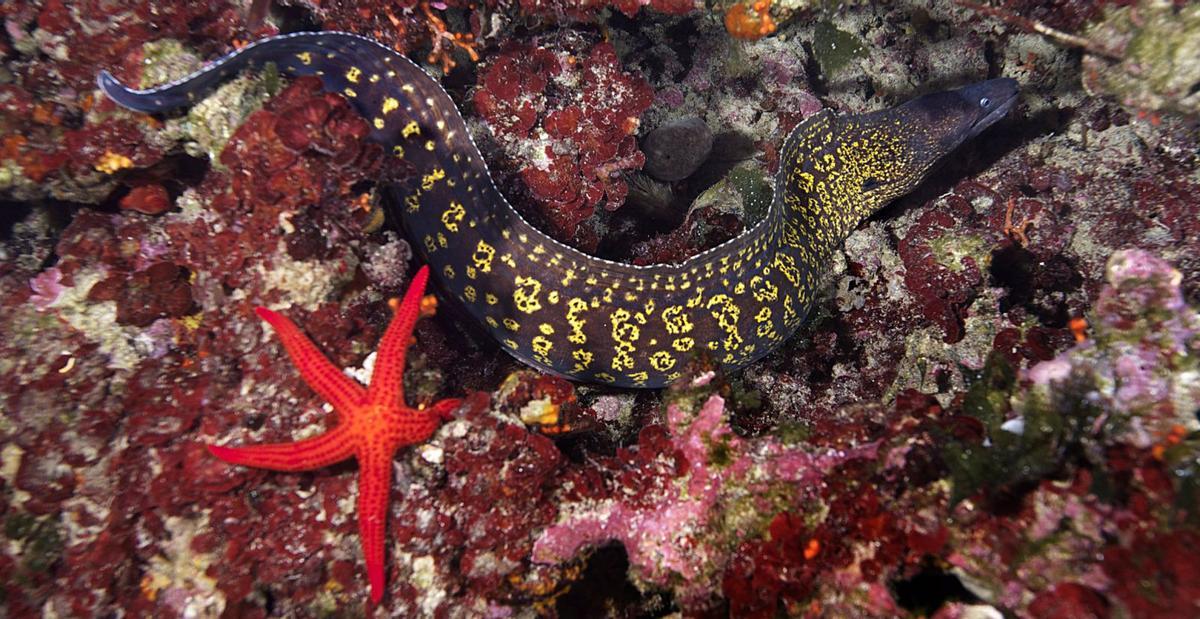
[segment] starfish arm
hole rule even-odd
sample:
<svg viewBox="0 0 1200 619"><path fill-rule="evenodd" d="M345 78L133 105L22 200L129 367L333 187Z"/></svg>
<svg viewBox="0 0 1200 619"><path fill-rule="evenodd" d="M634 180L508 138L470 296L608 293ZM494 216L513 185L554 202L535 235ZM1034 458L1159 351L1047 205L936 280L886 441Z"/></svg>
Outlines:
<svg viewBox="0 0 1200 619"><path fill-rule="evenodd" d="M341 425L327 432L315 437L295 442L266 444L242 447L229 447L214 445L208 445L209 452L227 463L268 469L278 471L303 471L315 469L344 460L352 456L354 452L354 444L349 434Z"/></svg>
<svg viewBox="0 0 1200 619"><path fill-rule="evenodd" d="M346 410L365 401L366 390L331 363L319 350L315 345L290 319L263 307L257 307L256 314L273 327L305 382L339 412Z"/></svg>
<svg viewBox="0 0 1200 619"><path fill-rule="evenodd" d="M459 398L448 398L437 402L422 411L423 413L437 418L442 421L448 421L452 419L452 412L460 406L463 400Z"/></svg>
<svg viewBox="0 0 1200 619"><path fill-rule="evenodd" d="M372 403L390 406L405 406L403 399L403 376L407 351L415 325L420 315L420 302L425 290L428 277L428 266L422 266L416 274L407 291L402 302L398 303L393 299L391 303L394 313L392 320L379 345L370 387L368 393Z"/></svg>
<svg viewBox="0 0 1200 619"><path fill-rule="evenodd" d="M385 586L385 532L393 463L391 452L375 444L357 455L360 466L357 507L360 538L370 586L370 600L377 604L383 597Z"/></svg>

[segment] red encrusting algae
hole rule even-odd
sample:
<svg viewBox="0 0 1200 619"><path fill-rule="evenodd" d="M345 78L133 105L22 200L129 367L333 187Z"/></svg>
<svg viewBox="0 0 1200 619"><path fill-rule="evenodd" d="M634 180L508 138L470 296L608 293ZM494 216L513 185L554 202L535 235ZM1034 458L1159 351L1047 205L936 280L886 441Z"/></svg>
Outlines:
<svg viewBox="0 0 1200 619"><path fill-rule="evenodd" d="M595 249L596 238L579 226L593 215L598 205L611 212L622 206L629 191L622 173L640 169L646 159L635 141L641 116L652 103L653 91L641 75L624 70L612 44L603 41L589 48L561 44L557 47L514 44L494 56L480 73L473 103L515 165L531 201L551 226L551 233L562 240L572 240L584 249Z"/></svg>

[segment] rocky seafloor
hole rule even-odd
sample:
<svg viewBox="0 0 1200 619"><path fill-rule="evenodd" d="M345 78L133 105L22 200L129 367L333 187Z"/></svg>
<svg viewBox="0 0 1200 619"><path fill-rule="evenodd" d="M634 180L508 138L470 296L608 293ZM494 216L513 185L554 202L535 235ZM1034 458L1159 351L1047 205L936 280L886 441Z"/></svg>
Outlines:
<svg viewBox="0 0 1200 619"><path fill-rule="evenodd" d="M1200 7L1172 1L804 2L693 3L682 0L215 1L204 3L8 0L0 8L0 430L0 616L425 616L1200 617L1200 134ZM405 379L410 404L467 396L430 442L397 455L386 545L387 589L382 605L371 606L355 520L356 471L353 462L297 474L227 466L204 446L288 441L318 434L334 421L252 309L260 304L289 315L338 366L361 369L417 263L385 195L387 163L346 101L307 79L285 80L269 70L237 77L190 110L156 117L125 111L102 97L94 84L100 68L142 86L170 81L259 36L322 27L373 36L444 76L499 184L520 210L559 240L608 258L644 264L679 260L734 236L762 213L743 206L777 167L779 142L801 119L827 107L850 114L892 106L917 94L1004 75L1021 83L1021 102L1009 117L964 147L914 192L867 220L837 254L807 325L771 355L738 373L715 373L702 358L668 390L626 391L572 383L524 369L447 304L418 325Z"/></svg>

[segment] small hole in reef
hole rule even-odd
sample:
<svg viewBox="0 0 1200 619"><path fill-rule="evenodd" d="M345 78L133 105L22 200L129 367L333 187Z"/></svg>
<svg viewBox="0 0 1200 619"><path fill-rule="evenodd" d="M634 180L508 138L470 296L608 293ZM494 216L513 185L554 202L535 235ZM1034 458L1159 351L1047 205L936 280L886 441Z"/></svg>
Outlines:
<svg viewBox="0 0 1200 619"><path fill-rule="evenodd" d="M557 599L555 609L560 618L611 616L632 617L657 617L667 615L674 605L668 598L660 596L643 597L627 578L629 563L625 548L619 544L611 544L595 551L587 560L586 567L579 581L574 582L566 592Z"/></svg>
<svg viewBox="0 0 1200 619"><path fill-rule="evenodd" d="M1001 303L1001 312L1007 312L1016 307L1022 307L1035 316L1046 326L1057 328L1065 327L1070 317L1067 296L1081 287L1082 277L1071 262L1062 256L1057 256L1044 260L1019 245L1011 245L993 252L989 272L993 284L1006 289L1007 294Z"/></svg>
<svg viewBox="0 0 1200 619"><path fill-rule="evenodd" d="M262 428L266 420L266 416L259 413L252 413L247 415L243 420L244 427L251 430L257 430Z"/></svg>
<svg viewBox="0 0 1200 619"><path fill-rule="evenodd" d="M1001 68L995 42L988 40L984 46L984 60L988 67L988 71L987 78L992 79L1001 76Z"/></svg>
<svg viewBox="0 0 1200 619"><path fill-rule="evenodd" d="M290 6L273 2L269 12L280 26L280 34L286 34L321 29L320 22L312 12L302 7Z"/></svg>
<svg viewBox="0 0 1200 619"><path fill-rule="evenodd" d="M21 203L4 201L0 200L0 239L7 240L11 238L13 229L16 223L24 219L33 209L32 203Z"/></svg>
<svg viewBox="0 0 1200 619"><path fill-rule="evenodd" d="M350 187L351 193L356 194L369 193L373 188L375 184L374 180L365 179L356 182Z"/></svg>
<svg viewBox="0 0 1200 619"><path fill-rule="evenodd" d="M905 609L928 617L945 604L954 601L970 603L978 602L979 598L973 594L966 588L958 577L946 571L932 561L927 559L919 572L910 578L893 582L893 588L898 604Z"/></svg>

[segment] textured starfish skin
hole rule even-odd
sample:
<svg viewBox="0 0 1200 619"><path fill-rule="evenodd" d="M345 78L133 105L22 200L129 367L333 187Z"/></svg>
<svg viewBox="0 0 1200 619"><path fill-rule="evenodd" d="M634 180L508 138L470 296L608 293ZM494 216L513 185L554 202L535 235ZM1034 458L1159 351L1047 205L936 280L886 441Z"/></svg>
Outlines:
<svg viewBox="0 0 1200 619"><path fill-rule="evenodd" d="M400 448L425 442L459 404L460 399L445 399L423 410L409 408L405 403L402 383L406 352L415 325L420 315L420 304L428 277L428 267L421 267L400 303L392 298L393 318L379 345L370 386L365 389L331 363L291 320L263 307L256 308L256 313L273 327L306 383L333 406L338 416L338 424L326 433L302 441L243 447L207 446L212 454L228 463L281 471L304 471L323 467L353 457L360 463L357 509L361 542L370 585L372 602L377 603L382 599L385 584L384 561L384 535L394 453Z"/></svg>

